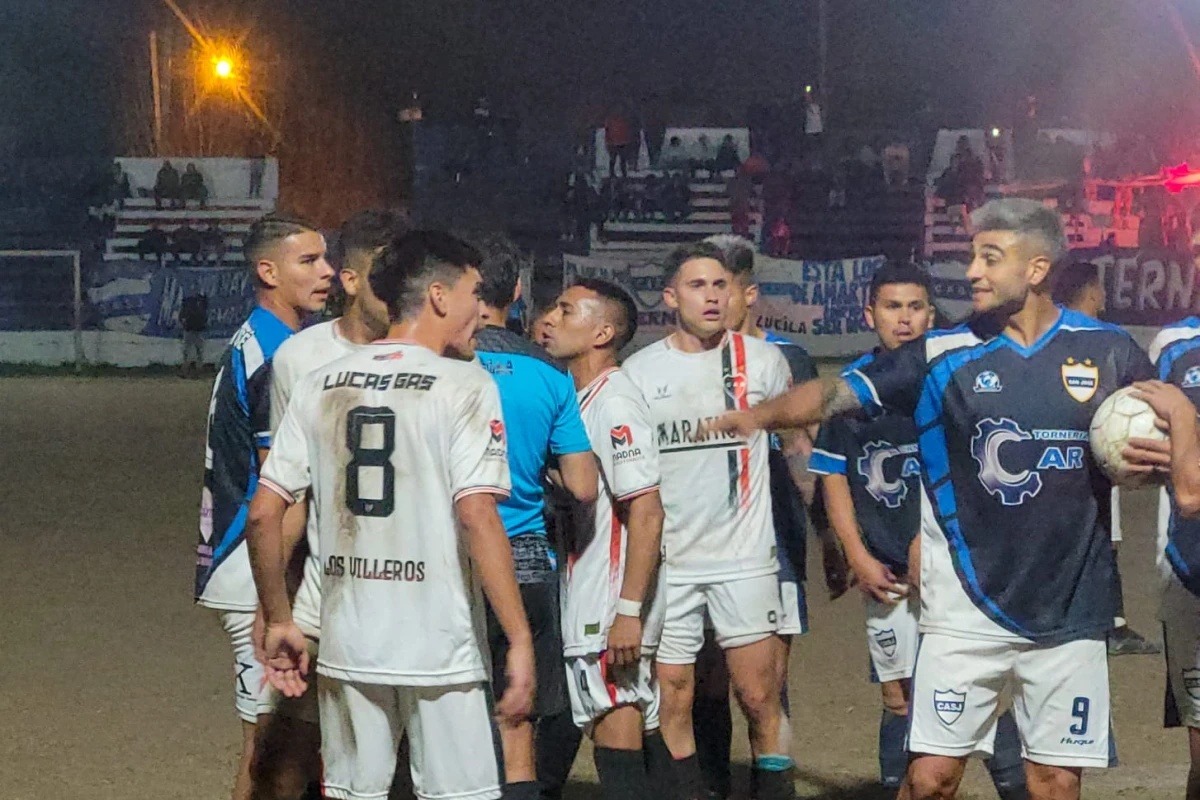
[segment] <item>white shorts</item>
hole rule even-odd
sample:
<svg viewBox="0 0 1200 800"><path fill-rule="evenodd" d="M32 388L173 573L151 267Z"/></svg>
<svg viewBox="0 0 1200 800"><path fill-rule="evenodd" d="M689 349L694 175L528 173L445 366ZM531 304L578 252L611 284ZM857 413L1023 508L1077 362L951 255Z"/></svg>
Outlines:
<svg viewBox="0 0 1200 800"><path fill-rule="evenodd" d="M974 753L991 754L997 720L1010 703L1021 738L1024 757L1036 763L1054 766L1104 768L1109 766L1110 701L1106 642L1102 639L1079 640L1052 646L1006 641L978 640L927 632L922 637L913 681L908 748L911 753L966 757Z"/></svg>
<svg viewBox="0 0 1200 800"><path fill-rule="evenodd" d="M1181 585L1178 580L1171 578L1164 589L1160 616L1163 621L1167 674L1168 705L1174 703L1175 719L1168 714L1168 727L1182 726L1200 729L1200 599Z"/></svg>
<svg viewBox="0 0 1200 800"><path fill-rule="evenodd" d="M762 576L705 584L667 584L665 623L656 659L662 663L676 665L694 664L703 645L706 612L715 633L715 641L723 650L754 644L778 632L781 615L779 583L774 573Z"/></svg>
<svg viewBox="0 0 1200 800"><path fill-rule="evenodd" d="M911 595L891 607L872 598L866 598L866 625L868 649L871 665L871 678L873 682L882 683L911 678L914 672L919 642L918 615L918 601Z"/></svg>
<svg viewBox="0 0 1200 800"><path fill-rule="evenodd" d="M412 779L416 796L422 800L492 800L501 796L496 744L484 684L432 687L406 687L346 682L323 675L318 687L322 739L323 797L350 800L362 798L387 799L397 765L397 749L406 731L409 741Z"/></svg>
<svg viewBox="0 0 1200 800"><path fill-rule="evenodd" d="M778 581L781 598L781 610L780 623L776 632L780 635L802 635L808 632L808 623L805 584L801 582L789 581Z"/></svg>
<svg viewBox="0 0 1200 800"><path fill-rule="evenodd" d="M223 628L230 639L234 658L234 692L235 708L239 718L248 723L256 723L260 697L267 692L264 669L255 654L251 634L256 612L234 611L219 611L219 616Z"/></svg>
<svg viewBox="0 0 1200 800"><path fill-rule="evenodd" d="M298 698L289 698L267 683L258 699L257 712L259 716L273 714L309 723L315 725L319 724L319 716L317 688L319 677L316 671L319 643L316 639L308 638L307 642L309 657L309 672L305 677L307 685L304 694Z"/></svg>
<svg viewBox="0 0 1200 800"><path fill-rule="evenodd" d="M652 710L657 720L658 686L654 670L654 655L643 655L637 666L614 667L606 662L605 653L566 658L566 667L571 677L567 682L573 720L578 727L586 728L614 709L623 706L637 706L646 719Z"/></svg>

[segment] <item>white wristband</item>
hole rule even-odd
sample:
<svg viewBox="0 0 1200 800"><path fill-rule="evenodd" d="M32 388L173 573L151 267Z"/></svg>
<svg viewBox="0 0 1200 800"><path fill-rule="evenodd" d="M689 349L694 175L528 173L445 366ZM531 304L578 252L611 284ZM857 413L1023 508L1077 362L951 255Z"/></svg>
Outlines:
<svg viewBox="0 0 1200 800"><path fill-rule="evenodd" d="M622 598L619 598L616 604L616 611L617 615L640 618L643 603Z"/></svg>

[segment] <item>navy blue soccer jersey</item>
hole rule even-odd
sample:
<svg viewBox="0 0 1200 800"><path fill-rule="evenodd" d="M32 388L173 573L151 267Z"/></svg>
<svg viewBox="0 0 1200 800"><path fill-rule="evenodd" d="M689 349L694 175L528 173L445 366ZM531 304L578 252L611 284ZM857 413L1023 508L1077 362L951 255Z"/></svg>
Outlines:
<svg viewBox="0 0 1200 800"><path fill-rule="evenodd" d="M920 526L921 487L916 426L911 416L897 413L884 413L872 418L838 417L822 425L809 466L810 471L822 475L845 475L849 484L856 517L866 549L899 577L908 572L908 549ZM875 360L877 353L869 353L847 367L842 376L865 368Z"/></svg>
<svg viewBox="0 0 1200 800"><path fill-rule="evenodd" d="M796 582L805 580L806 554L806 514L802 496L792 477L787 458L783 452L781 439L776 435L771 435L768 459L771 490L773 520L775 528L780 581ZM778 345L789 366L793 386L818 378L816 364L804 348L790 340L768 331L765 336L765 341Z"/></svg>
<svg viewBox="0 0 1200 800"><path fill-rule="evenodd" d="M1163 329L1151 344L1150 355L1157 367L1159 380L1178 386L1192 402L1200 408L1200 318L1193 316ZM1160 547L1168 565L1180 582L1191 592L1200 595L1200 519L1185 519L1180 516L1171 488L1168 483L1166 500L1169 504L1170 514L1166 517L1160 516Z"/></svg>
<svg viewBox="0 0 1200 800"><path fill-rule="evenodd" d="M244 537L249 501L257 487L259 467L258 450L270 447L270 364L276 350L294 331L268 310L257 306L233 337L221 359L210 402L195 586L195 600L204 605L218 609L254 611L258 604Z"/></svg>
<svg viewBox="0 0 1200 800"><path fill-rule="evenodd" d="M1088 444L1089 422L1100 403L1116 389L1154 375L1149 359L1126 332L1073 311L1061 310L1059 320L1029 348L974 322L906 344L847 374L846 380L870 414L885 410L912 415L917 428L923 481L931 502L923 511L921 630L972 638L1013 639L1052 643L1102 635L1110 628L1115 606L1111 590L1110 485L1092 458Z"/></svg>

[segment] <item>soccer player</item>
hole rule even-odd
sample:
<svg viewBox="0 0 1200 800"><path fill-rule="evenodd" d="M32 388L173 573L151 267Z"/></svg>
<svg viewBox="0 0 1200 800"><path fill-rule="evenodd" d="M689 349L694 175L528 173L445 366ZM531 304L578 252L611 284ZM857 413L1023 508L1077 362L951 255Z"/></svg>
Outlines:
<svg viewBox="0 0 1200 800"><path fill-rule="evenodd" d="M792 439L794 452L784 454L779 437L772 436L769 457L772 509L778 555L782 613L778 634L780 646L777 663L782 693L783 719L780 740L790 741L787 675L792 637L807 631L807 608L805 598L806 531L805 506L813 506L814 483L805 466L817 427L813 426L809 431L797 433ZM731 789L730 756L732 729L728 674L710 630L706 632L706 641L697 661L697 678L693 711L697 754L709 793L719 797L728 797ZM704 240L721 247L734 280L725 324L730 330L778 345L788 362L793 384L817 378L816 366L804 348L787 339L759 328L754 310L760 291L754 275L755 247L744 238L731 235L715 235ZM836 573L842 556L831 536L824 538L827 565ZM827 576L836 583L837 577L827 571Z"/></svg>
<svg viewBox="0 0 1200 800"><path fill-rule="evenodd" d="M233 337L218 366L209 408L195 588L195 602L219 612L222 625L231 640L234 658L235 706L242 723L243 746L233 791L233 800L248 800L251 790L250 767L253 759L258 700L264 684L262 667L255 655L252 633L257 603L245 542L245 511L257 485L260 467L270 445L270 386L271 360L279 346L299 328L306 315L320 310L326 301L333 272L326 260L325 240L312 224L293 218L271 214L253 223L242 247L255 285L256 307Z"/></svg>
<svg viewBox="0 0 1200 800"><path fill-rule="evenodd" d="M886 413L874 419L836 418L822 425L808 468L820 476L831 524L840 539L866 603L866 628L872 680L881 685L883 707L879 730L879 757L881 785L895 790L901 786L907 767L906 739L911 695L911 680L918 650L917 575L909 573L910 564L918 565L921 493L916 426L910 416ZM913 264L887 263L873 277L865 310L866 323L879 334L880 346L853 363L843 373L843 377L871 363L880 353L892 351L924 335L935 321L928 275ZM1008 712L997 723L996 754L987 764L1002 799L1026 797L1024 772L1015 725Z"/></svg>
<svg viewBox="0 0 1200 800"><path fill-rule="evenodd" d="M271 431L276 433L296 384L309 372L359 350L372 341L386 335L390 323L386 305L370 291L369 275L373 259L406 227L404 217L388 211L365 210L350 217L340 228L334 249L342 295L342 315L336 319L308 327L283 343L274 355L270 385ZM315 681L311 681L303 699L288 702L278 691L267 691L260 697L258 755L254 769L254 783L276 800L300 800L309 784L319 780L319 735ZM310 653L315 655L320 633L320 580L319 529L315 508L305 508L312 504L298 504L300 512L307 510L307 527L294 526L284 544L284 554L289 564L304 532L302 576L293 601L293 617L310 641ZM261 647L261 631L255 641Z"/></svg>
<svg viewBox="0 0 1200 800"><path fill-rule="evenodd" d="M914 799L954 797L968 756L990 740L1004 702L1011 698L1025 754L1028 790L1034 799L1079 797L1082 768L1109 765L1109 694L1105 639L1112 617L1108 520L1110 486L1093 462L1087 442L1091 416L1106 395L1153 372L1148 359L1124 331L1054 305L1050 291L1051 268L1068 254L1059 214L1030 199L993 200L972 214L973 259L967 273L976 315L967 324L910 342L835 381L805 383L778 400L725 416L714 427L741 434L764 427L803 425L849 413L890 411L915 417L926 497L922 507L920 647L913 683L908 750L913 754L904 788Z"/></svg>
<svg viewBox="0 0 1200 800"><path fill-rule="evenodd" d="M1193 518L1200 502L1194 480L1190 487L1177 477L1172 486L1162 492L1158 521L1160 570L1163 580L1159 614L1164 630L1167 676L1165 727L1188 728L1190 764L1186 796L1189 800L1200 800L1200 701L1193 695L1196 676L1200 674L1200 520ZM1168 421L1170 440L1166 445L1161 467L1194 467L1197 463L1196 402L1200 401L1200 318L1191 317L1163 329L1151 343L1150 354L1158 368L1160 382L1139 384L1143 398L1150 402L1160 417ZM1135 441L1130 444L1150 449L1156 443Z"/></svg>
<svg viewBox="0 0 1200 800"><path fill-rule="evenodd" d="M648 713L659 702L653 663L661 632L664 608L657 577L663 520L659 489L660 477L655 433L644 398L618 367L617 355L636 333L637 309L630 295L611 283L582 279L565 291L547 316L544 336L548 353L566 363L577 388L582 416L600 466L601 477L594 512L580 522L568 547L568 564L562 580L564 654L569 674L568 686L575 723L591 732L596 770L606 795L616 800L650 796L643 755L643 731Z"/></svg>
<svg viewBox="0 0 1200 800"><path fill-rule="evenodd" d="M747 718L754 761L752 776L760 798L794 797L788 744L779 738L782 718L776 637L781 615L775 536L771 515L767 435L760 433L741 438L714 432L709 423L727 409L745 408L787 391L790 370L778 347L725 329L732 282L722 249L708 242L677 247L666 261L664 302L679 315L674 333L630 357L623 369L648 402L659 448L662 476L661 495L666 517L663 534L665 554L666 618L657 657L661 695L661 727L676 764L683 797L701 797L703 781L696 754L692 715L696 657L702 648L706 614L711 620L718 645L722 648L735 696Z"/></svg>
<svg viewBox="0 0 1200 800"><path fill-rule="evenodd" d="M390 337L310 373L296 387L261 480L270 491L256 493L250 512L252 563L266 622L264 649L270 682L290 697L303 694L309 658L304 633L291 614L286 591L282 522L286 508L312 491L320 533L322 567L321 644L318 662L324 797L348 799L385 797L393 780L400 736L409 735L414 790L419 797L497 798L501 794L487 690L488 675L479 634L480 585L509 640L506 691L495 707L501 720L528 714L533 688L533 647L496 501L508 493L506 433L495 383L469 359L479 319L477 251L446 233L420 231L404 235L387 248L371 270L370 287L389 309Z"/></svg>
<svg viewBox="0 0 1200 800"><path fill-rule="evenodd" d="M1111 530L1114 568L1112 574L1116 611L1113 626L1108 635L1107 645L1109 654L1114 656L1128 654L1152 655L1160 653L1160 648L1129 627L1125 616L1123 588L1119 566L1118 551L1122 539L1120 519L1119 488L1114 486L1112 491ZM1089 262L1070 262L1060 266L1055 277L1053 297L1056 303L1084 314L1098 320L1105 310L1105 292L1097 266Z"/></svg>
<svg viewBox="0 0 1200 800"><path fill-rule="evenodd" d="M523 255L511 242L496 237L484 243L480 291L484 328L477 334L476 349L481 364L496 380L508 426L512 494L500 504L500 513L510 540L525 610L529 616L539 670L532 718L500 723L506 778L505 797L532 800L542 793L539 778L556 792L570 767L569 759L557 757L561 742L541 733L554 727L544 722L569 712L560 625L559 588L556 557L546 535L542 475L549 460L554 459L565 490L576 502L589 503L597 498L598 473L571 378L545 351L505 327L509 308L521 294L519 271ZM494 689L501 694L506 680L502 669L508 644L495 616L489 615L488 634L494 669Z"/></svg>

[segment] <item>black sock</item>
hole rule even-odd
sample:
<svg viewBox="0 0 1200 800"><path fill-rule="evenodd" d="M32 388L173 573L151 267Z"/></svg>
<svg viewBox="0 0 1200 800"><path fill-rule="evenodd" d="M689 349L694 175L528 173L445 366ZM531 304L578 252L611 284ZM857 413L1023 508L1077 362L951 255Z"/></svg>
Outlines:
<svg viewBox="0 0 1200 800"><path fill-rule="evenodd" d="M998 719L994 747L994 754L987 762L987 766L997 792L1002 800L1023 800L1028 797L1024 762L1021 752L1019 733L1011 713L1007 712Z"/></svg>
<svg viewBox="0 0 1200 800"><path fill-rule="evenodd" d="M784 770L764 769L758 766L754 766L751 771L752 797L762 800L792 800L796 797L794 783L794 768L790 767Z"/></svg>
<svg viewBox="0 0 1200 800"><path fill-rule="evenodd" d="M596 746L594 750L594 762L604 796L609 800L650 800L650 790L642 751L613 749Z"/></svg>
<svg viewBox="0 0 1200 800"><path fill-rule="evenodd" d="M582 738L582 731L574 724L569 707L565 712L542 718L538 721L535 736L535 751L536 773L542 785L542 800L559 800L577 754Z"/></svg>
<svg viewBox="0 0 1200 800"><path fill-rule="evenodd" d="M908 757L905 747L908 727L908 717L896 715L884 709L881 716L879 732L879 749L880 781L883 786L891 788L899 787L906 773Z"/></svg>
<svg viewBox="0 0 1200 800"><path fill-rule="evenodd" d="M675 775L674 760L659 729L643 732L643 752L645 769L650 786L656 797L668 800L674 797L679 785Z"/></svg>
<svg viewBox="0 0 1200 800"><path fill-rule="evenodd" d="M540 800L541 794L541 784L536 781L522 781L524 782L508 783L503 786L502 795L503 800Z"/></svg>
<svg viewBox="0 0 1200 800"><path fill-rule="evenodd" d="M686 757L673 759L673 770L676 787L670 796L684 800L696 800L704 796L704 783L698 759L696 753Z"/></svg>
<svg viewBox="0 0 1200 800"><path fill-rule="evenodd" d="M728 698L712 698L697 695L693 703L693 723L697 757L706 788L721 798L729 797L731 789L730 758L732 735L732 714Z"/></svg>

